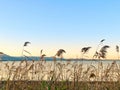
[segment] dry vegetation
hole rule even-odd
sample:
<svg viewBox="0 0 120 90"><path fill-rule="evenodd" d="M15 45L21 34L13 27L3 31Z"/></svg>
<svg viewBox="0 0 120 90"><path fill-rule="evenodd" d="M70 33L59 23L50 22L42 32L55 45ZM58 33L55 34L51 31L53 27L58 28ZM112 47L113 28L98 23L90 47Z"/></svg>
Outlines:
<svg viewBox="0 0 120 90"><path fill-rule="evenodd" d="M63 55L61 54L66 53L66 51L62 49L59 49L53 58L53 60L51 61L45 61L45 54L43 54L43 50L39 51L41 56L39 61L30 61L26 60L18 61L20 62L15 61L11 63L9 61L7 62L0 62L0 81L1 79L0 86L0 90L120 90L120 65L114 61L112 63L108 64L103 63L100 59L105 59L106 58L107 48L109 48L109 46L108 45L102 46L102 47L99 51L98 49L105 39L104 39L100 41L100 42L93 57L93 61L92 62L91 60L89 64L85 64L83 60L81 61L62 61ZM32 54L26 50L25 51L25 47L31 42L25 42L23 46L22 56L27 57L29 56L24 55L24 52L30 55ZM82 57L88 52L91 47L84 47L81 49ZM119 46L116 46L116 50L118 54L118 60L119 58ZM57 62L56 57L60 57L60 61L58 61ZM95 61L94 58L96 58L100 60Z"/></svg>
<svg viewBox="0 0 120 90"><path fill-rule="evenodd" d="M50 62L42 61L25 61L25 60L18 63L19 62L12 62L11 64L6 62L6 63L1 62L0 65L2 66L0 70L1 82L0 86L0 90L119 90L120 88L120 65L118 64L114 61L113 63L109 64L106 67L101 61L97 62L97 60L94 65L94 62L88 65L84 66L85 65L79 62L67 61L55 61L55 60Z"/></svg>

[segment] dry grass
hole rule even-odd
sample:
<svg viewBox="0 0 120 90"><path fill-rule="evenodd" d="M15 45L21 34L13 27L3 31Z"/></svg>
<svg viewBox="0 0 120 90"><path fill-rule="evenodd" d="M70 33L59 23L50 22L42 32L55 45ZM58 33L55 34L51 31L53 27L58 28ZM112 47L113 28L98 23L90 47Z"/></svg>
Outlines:
<svg viewBox="0 0 120 90"><path fill-rule="evenodd" d="M53 62L39 61L25 61L25 60L18 63L19 62L8 63L0 62L0 66L5 66L0 69L1 82L0 87L1 88L0 90L120 90L120 65L118 64L114 61L113 63L109 64L106 66L105 67L101 61L100 63L100 61L95 64L90 64L85 66L83 63L75 62L68 61L64 62L65 61L59 61L53 60ZM17 63L18 65L15 64Z"/></svg>

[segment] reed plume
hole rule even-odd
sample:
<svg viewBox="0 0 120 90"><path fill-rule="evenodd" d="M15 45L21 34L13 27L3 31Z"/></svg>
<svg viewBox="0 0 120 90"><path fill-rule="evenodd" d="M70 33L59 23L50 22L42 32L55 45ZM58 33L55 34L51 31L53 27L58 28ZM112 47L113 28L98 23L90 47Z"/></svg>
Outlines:
<svg viewBox="0 0 120 90"><path fill-rule="evenodd" d="M24 43L24 46L27 46L28 44L32 44L31 43L27 41L27 42Z"/></svg>
<svg viewBox="0 0 120 90"><path fill-rule="evenodd" d="M116 51L119 52L119 47L120 46L116 45Z"/></svg>
<svg viewBox="0 0 120 90"><path fill-rule="evenodd" d="M104 46L100 49L99 55L99 59L102 58L106 58L107 48L110 48L110 46L106 45Z"/></svg>
<svg viewBox="0 0 120 90"><path fill-rule="evenodd" d="M46 55L44 54L42 55L41 55L40 59L43 60Z"/></svg>
<svg viewBox="0 0 120 90"><path fill-rule="evenodd" d="M54 55L59 57L64 53L66 53L66 51L62 49L59 49L56 54L57 55Z"/></svg>
<svg viewBox="0 0 120 90"><path fill-rule="evenodd" d="M40 60L44 60L44 57L47 55L43 54L43 49L41 49L40 52Z"/></svg>
<svg viewBox="0 0 120 90"><path fill-rule="evenodd" d="M102 43L102 42L106 40L104 39L103 38L100 42Z"/></svg>
<svg viewBox="0 0 120 90"><path fill-rule="evenodd" d="M26 41L23 45L22 56L27 56L23 54L24 52L30 55L32 54L23 48L29 45L27 44L32 44L30 42ZM25 57L25 59L26 59L26 58Z"/></svg>
<svg viewBox="0 0 120 90"><path fill-rule="evenodd" d="M119 60L119 47L120 46L116 45L116 51L118 55L117 54Z"/></svg>
<svg viewBox="0 0 120 90"><path fill-rule="evenodd" d="M84 54L89 51L89 49L92 47L85 47L81 49L81 53L82 51L83 53Z"/></svg>
<svg viewBox="0 0 120 90"><path fill-rule="evenodd" d="M94 55L93 54L93 59L96 58L97 58L98 54L98 50L100 46L105 40L106 39L102 39L99 43L97 47Z"/></svg>
<svg viewBox="0 0 120 90"><path fill-rule="evenodd" d="M61 61L63 57L63 53L66 53L67 52L63 49L59 49L55 55L55 58L57 56L61 58Z"/></svg>
<svg viewBox="0 0 120 90"><path fill-rule="evenodd" d="M82 58L83 60L83 55L88 52L91 47L84 47L81 49L82 54Z"/></svg>

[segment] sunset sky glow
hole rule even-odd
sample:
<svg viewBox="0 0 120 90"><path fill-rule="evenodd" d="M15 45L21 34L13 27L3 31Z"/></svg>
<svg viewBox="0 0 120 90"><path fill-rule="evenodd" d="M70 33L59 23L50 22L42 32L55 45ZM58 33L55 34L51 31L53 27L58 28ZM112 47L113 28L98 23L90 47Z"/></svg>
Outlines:
<svg viewBox="0 0 120 90"><path fill-rule="evenodd" d="M40 54L40 50L43 49L43 52L48 56L53 56L58 50L59 49L65 49L67 53L63 55L66 58L80 58L81 56L81 48L86 46L90 46L92 47L88 53L86 54L87 58L92 58L93 55L101 39L106 39L103 45L108 45L111 47L108 49L107 58L109 59L113 59L117 58L117 54L115 50L115 46L120 44L120 1L118 0L1 0L0 3L0 51L13 56L21 56L22 48L23 45L25 41L30 41L31 43L27 48L27 50L31 52L33 56L39 56Z"/></svg>

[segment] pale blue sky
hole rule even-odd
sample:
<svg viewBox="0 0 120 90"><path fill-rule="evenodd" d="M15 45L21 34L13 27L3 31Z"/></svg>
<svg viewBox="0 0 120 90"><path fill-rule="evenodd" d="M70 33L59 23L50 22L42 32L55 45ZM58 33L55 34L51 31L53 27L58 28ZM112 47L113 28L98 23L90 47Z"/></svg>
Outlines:
<svg viewBox="0 0 120 90"><path fill-rule="evenodd" d="M106 44L110 44L114 48L115 44L120 44L120 12L120 1L118 0L1 0L0 3L0 41L1 46L0 48L3 52L14 55L20 55L20 52L22 44L26 41L30 41L32 43L30 47L32 48L31 52L33 52L33 55L39 55L39 51L36 51L42 48L45 49L46 53L50 56L56 52L59 48L67 49L69 53L65 56L67 57L71 56L76 57L77 55L79 56L80 49L84 46L92 46L94 47L93 52L96 47L99 41L104 38L106 39ZM74 52L76 54L73 54L73 50Z"/></svg>

